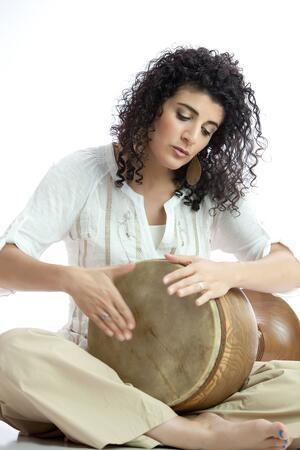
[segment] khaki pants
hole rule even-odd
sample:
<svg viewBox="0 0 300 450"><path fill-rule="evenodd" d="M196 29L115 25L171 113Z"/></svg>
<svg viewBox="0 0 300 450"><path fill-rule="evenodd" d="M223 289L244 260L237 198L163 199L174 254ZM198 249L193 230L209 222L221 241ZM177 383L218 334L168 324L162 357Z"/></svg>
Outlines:
<svg viewBox="0 0 300 450"><path fill-rule="evenodd" d="M45 437L52 436L65 436L71 440L100 449L109 444L123 444L127 446L150 448L157 446L158 442L144 435L148 431L158 425L175 417L175 413L166 405L128 384L123 383L115 371L73 343L65 339L58 334L35 328L20 328L7 331L0 336L0 419L22 432ZM257 362L242 389L218 406L210 409L226 419L237 422L259 418L263 418L273 421L281 421L287 425L294 441L290 448L300 448L300 362L284 361L273 361L266 363Z"/></svg>

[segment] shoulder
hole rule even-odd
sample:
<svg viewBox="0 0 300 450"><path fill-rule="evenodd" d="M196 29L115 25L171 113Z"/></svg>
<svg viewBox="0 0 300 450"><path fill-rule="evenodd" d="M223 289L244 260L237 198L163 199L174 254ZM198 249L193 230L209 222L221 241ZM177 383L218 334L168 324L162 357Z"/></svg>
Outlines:
<svg viewBox="0 0 300 450"><path fill-rule="evenodd" d="M32 197L32 201L48 200L52 202L67 202L70 206L74 204L81 204L93 189L103 178L109 172L109 167L107 160L111 145L101 145L103 146L89 148L78 150L67 155L53 163L41 180L36 189Z"/></svg>
<svg viewBox="0 0 300 450"><path fill-rule="evenodd" d="M68 154L55 162L52 167L59 171L69 173L80 174L81 176L85 176L89 177L93 175L101 176L107 172L108 168L108 155L111 148L111 144L106 145L102 145L97 147L91 147L83 149L78 150Z"/></svg>
<svg viewBox="0 0 300 450"><path fill-rule="evenodd" d="M233 220L240 218L244 218L249 215L253 217L256 213L255 202L252 196L249 193L248 195L241 197L236 201L235 205L235 209L231 211L228 207L223 209L215 209L214 219L217 221L226 217L227 217ZM207 201L211 208L216 207L216 203L210 198L208 198Z"/></svg>

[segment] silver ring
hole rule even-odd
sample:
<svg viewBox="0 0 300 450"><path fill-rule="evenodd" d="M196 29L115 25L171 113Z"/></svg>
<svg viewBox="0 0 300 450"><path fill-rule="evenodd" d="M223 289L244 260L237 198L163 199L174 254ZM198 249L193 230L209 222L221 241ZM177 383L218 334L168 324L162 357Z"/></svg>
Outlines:
<svg viewBox="0 0 300 450"><path fill-rule="evenodd" d="M99 315L100 319L104 321L108 319L110 319L110 315L108 313L104 312L100 314Z"/></svg>

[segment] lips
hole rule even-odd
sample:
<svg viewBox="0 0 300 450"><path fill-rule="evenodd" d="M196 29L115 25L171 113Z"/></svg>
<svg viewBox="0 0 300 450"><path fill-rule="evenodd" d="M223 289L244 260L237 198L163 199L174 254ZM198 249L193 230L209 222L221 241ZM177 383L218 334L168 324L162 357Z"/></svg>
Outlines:
<svg viewBox="0 0 300 450"><path fill-rule="evenodd" d="M172 147L178 150L184 154L188 156L189 156L189 152L186 150L180 147L174 146Z"/></svg>

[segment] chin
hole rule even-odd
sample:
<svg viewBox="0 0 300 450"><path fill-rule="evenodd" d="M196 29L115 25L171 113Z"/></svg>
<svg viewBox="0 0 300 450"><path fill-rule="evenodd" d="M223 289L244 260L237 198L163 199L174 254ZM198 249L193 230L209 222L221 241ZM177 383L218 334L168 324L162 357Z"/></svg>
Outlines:
<svg viewBox="0 0 300 450"><path fill-rule="evenodd" d="M165 162L161 162L161 165L165 168L172 171L178 170L181 166L182 168L182 164L176 163L177 162L163 161Z"/></svg>
<svg viewBox="0 0 300 450"><path fill-rule="evenodd" d="M173 161L168 164L170 171L171 170L177 170L186 165L187 164L189 163L185 161L180 162L182 161Z"/></svg>
<svg viewBox="0 0 300 450"><path fill-rule="evenodd" d="M165 155L157 155L157 159L160 165L165 168L173 171L177 170L190 162L185 159L185 158L181 160L177 158L170 154L169 155L163 154Z"/></svg>

